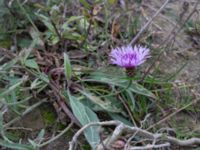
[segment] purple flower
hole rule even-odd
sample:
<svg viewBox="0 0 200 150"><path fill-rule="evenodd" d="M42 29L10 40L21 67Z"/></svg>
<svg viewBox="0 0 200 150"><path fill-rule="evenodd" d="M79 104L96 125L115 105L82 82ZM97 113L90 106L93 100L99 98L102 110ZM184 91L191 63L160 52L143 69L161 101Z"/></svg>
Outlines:
<svg viewBox="0 0 200 150"><path fill-rule="evenodd" d="M134 68L139 65L145 62L148 57L149 59L150 55L150 50L148 48L144 47L143 47L139 45L134 46L134 48L131 46L130 45L126 46L119 47L112 49L112 50L110 54L110 59L112 64L115 64L122 67L127 68Z"/></svg>

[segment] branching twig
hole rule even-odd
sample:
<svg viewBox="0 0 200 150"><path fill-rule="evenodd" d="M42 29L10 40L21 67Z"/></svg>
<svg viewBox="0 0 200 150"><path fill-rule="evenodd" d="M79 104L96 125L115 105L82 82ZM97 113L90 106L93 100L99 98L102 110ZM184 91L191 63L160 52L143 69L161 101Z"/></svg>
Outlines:
<svg viewBox="0 0 200 150"><path fill-rule="evenodd" d="M69 143L69 150L74 150L74 147L77 142L78 137L88 128L92 126L111 126L115 125L116 126L120 124L120 122L118 121L107 121L103 122L96 122L90 123L84 126L76 132L76 133L73 137L71 141Z"/></svg>
<svg viewBox="0 0 200 150"><path fill-rule="evenodd" d="M90 123L82 127L73 137L71 142L69 142L69 150L75 150L74 147L77 142L77 138L88 128L92 126L109 126L113 125L117 126L114 131L110 138L105 140L105 142L103 143L108 149L112 149L112 145L115 141L119 139L122 134L125 133L133 134L137 132L137 136L139 136L142 138L146 138L151 139L155 141L153 144L144 146L145 147L135 147L137 146L127 148L126 150L139 150L150 148L155 148L168 147L172 144L180 146L187 146L200 145L200 138L193 138L185 140L180 140L176 138L169 136L166 135L162 133L152 133L146 130L136 127L131 127L124 124L118 121L107 121L103 122L96 122ZM97 148L99 150L103 150L103 147L101 143ZM154 144L159 141L160 144Z"/></svg>

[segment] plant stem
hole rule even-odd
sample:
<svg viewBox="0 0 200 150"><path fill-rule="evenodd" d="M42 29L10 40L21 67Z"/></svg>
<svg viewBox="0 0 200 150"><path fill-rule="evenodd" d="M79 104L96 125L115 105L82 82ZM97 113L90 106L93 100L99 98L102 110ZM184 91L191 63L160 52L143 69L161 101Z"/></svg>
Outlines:
<svg viewBox="0 0 200 150"><path fill-rule="evenodd" d="M47 141L43 143L38 146L40 148L48 144L49 144L54 141L61 137L63 135L73 126L74 122L71 122L64 130L54 137Z"/></svg>

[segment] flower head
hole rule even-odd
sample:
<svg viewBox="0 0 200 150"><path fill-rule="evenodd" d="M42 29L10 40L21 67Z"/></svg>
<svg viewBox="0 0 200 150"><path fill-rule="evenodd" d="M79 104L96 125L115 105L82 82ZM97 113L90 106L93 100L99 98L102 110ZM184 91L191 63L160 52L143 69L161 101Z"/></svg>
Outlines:
<svg viewBox="0 0 200 150"><path fill-rule="evenodd" d="M118 47L113 49L112 50L110 54L110 59L112 64L115 64L122 67L127 68L134 68L139 65L145 62L148 57L149 59L150 55L150 50L148 48L137 45L133 47L129 45L127 46Z"/></svg>

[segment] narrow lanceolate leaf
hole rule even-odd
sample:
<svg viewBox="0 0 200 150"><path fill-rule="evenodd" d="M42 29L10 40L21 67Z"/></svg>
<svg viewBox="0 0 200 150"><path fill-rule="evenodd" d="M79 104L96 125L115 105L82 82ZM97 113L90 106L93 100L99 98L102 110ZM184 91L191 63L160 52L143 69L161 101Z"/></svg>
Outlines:
<svg viewBox="0 0 200 150"><path fill-rule="evenodd" d="M2 97L6 95L6 94L10 94L14 89L20 86L23 82L27 80L27 76L24 77L14 84L6 89L2 91L0 91L1 93L0 92L0 97Z"/></svg>
<svg viewBox="0 0 200 150"><path fill-rule="evenodd" d="M72 69L69 57L68 56L65 52L64 54L64 67L65 75L68 81L71 79L72 73Z"/></svg>
<svg viewBox="0 0 200 150"><path fill-rule="evenodd" d="M5 141L1 140L0 139L0 144L2 147L11 149L16 150L35 150L29 145L15 143L9 143Z"/></svg>
<svg viewBox="0 0 200 150"><path fill-rule="evenodd" d="M109 112L113 112L118 113L122 111L122 110L115 105L113 105L113 103L108 99L104 99L103 101L100 97L96 96L92 93L83 91L78 91L84 95L91 101L95 104L99 106L103 109Z"/></svg>
<svg viewBox="0 0 200 150"><path fill-rule="evenodd" d="M29 59L25 60L25 66L30 67L28 68L32 68L38 70L39 70L39 67L35 59Z"/></svg>
<svg viewBox="0 0 200 150"><path fill-rule="evenodd" d="M157 99L155 95L149 90L144 87L136 82L132 81L131 83L128 81L118 77L117 78L113 77L114 78L109 77L106 75L103 74L99 75L98 74L90 76L90 79L86 79L85 81L98 82L112 85L117 86L122 88L127 89L134 93L147 96L152 98Z"/></svg>
<svg viewBox="0 0 200 150"><path fill-rule="evenodd" d="M80 2L85 8L90 9L91 7L91 5L85 0L80 0Z"/></svg>
<svg viewBox="0 0 200 150"><path fill-rule="evenodd" d="M79 101L76 97L70 95L69 91L68 94L70 102L71 107L73 112L76 117L80 122L83 126L92 122L99 122L99 120L97 116L91 109L84 105L80 102ZM97 145L100 141L100 137L98 131L98 127L92 126L85 130L84 134L87 140L93 149L94 150L96 150L95 149Z"/></svg>

